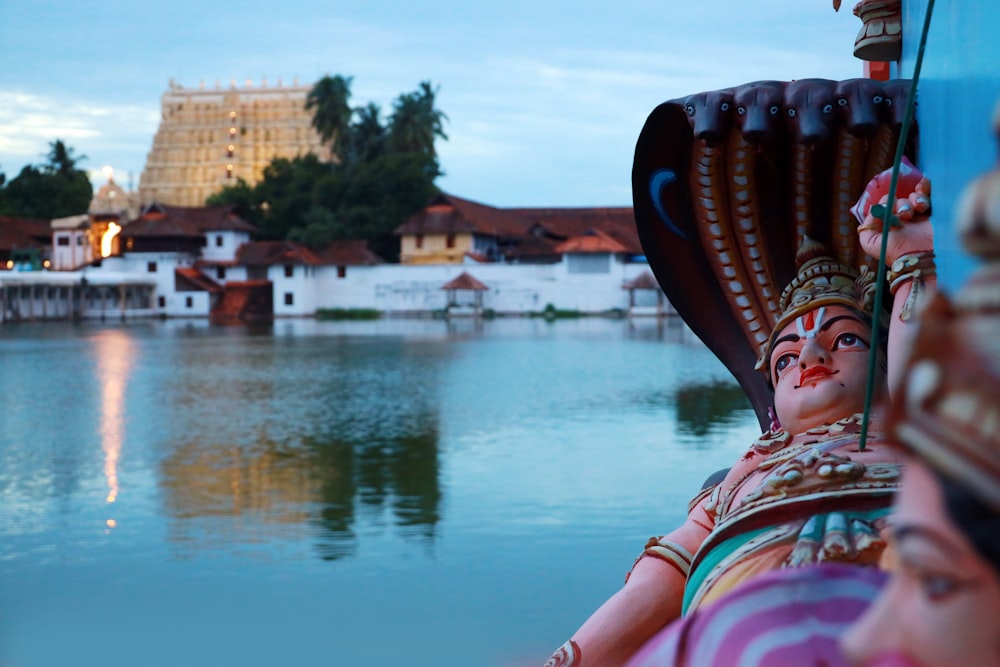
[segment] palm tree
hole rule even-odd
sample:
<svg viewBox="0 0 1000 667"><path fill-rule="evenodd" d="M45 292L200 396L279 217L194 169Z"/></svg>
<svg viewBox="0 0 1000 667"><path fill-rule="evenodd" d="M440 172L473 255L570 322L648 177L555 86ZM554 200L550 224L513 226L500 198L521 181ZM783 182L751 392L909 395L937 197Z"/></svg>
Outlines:
<svg viewBox="0 0 1000 667"><path fill-rule="evenodd" d="M83 160L87 159L85 155L73 156L74 149L65 145L62 140L58 139L49 143L50 149L47 155L48 163L45 167L53 173L57 173L67 176L77 169L76 165Z"/></svg>
<svg viewBox="0 0 1000 667"><path fill-rule="evenodd" d="M370 161L385 153L386 130L379 116L381 111L377 104L370 102L367 106L355 108L356 120L348 129L344 136L341 155L343 162L347 164Z"/></svg>
<svg viewBox="0 0 1000 667"><path fill-rule="evenodd" d="M415 92L401 94L393 104L394 111L390 119L390 142L394 149L400 152L422 152L434 158L436 154L434 143L436 137L448 139L443 129L443 121L449 120L446 115L434 107L434 103L437 89L432 88L429 81L423 81Z"/></svg>
<svg viewBox="0 0 1000 667"><path fill-rule="evenodd" d="M334 155L338 154L338 141L349 126L352 110L348 103L350 96L350 87L353 77L325 76L316 83L308 94L305 106L305 110L314 110L312 124L317 131L323 143L328 145Z"/></svg>

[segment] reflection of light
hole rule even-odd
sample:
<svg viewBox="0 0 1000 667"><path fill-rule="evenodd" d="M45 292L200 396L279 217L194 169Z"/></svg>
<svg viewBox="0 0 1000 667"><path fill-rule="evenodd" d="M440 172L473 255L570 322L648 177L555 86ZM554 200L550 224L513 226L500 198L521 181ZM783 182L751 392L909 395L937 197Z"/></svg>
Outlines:
<svg viewBox="0 0 1000 667"><path fill-rule="evenodd" d="M109 519L106 521L106 525L110 528L115 528L117 524L115 520L113 519Z"/></svg>
<svg viewBox="0 0 1000 667"><path fill-rule="evenodd" d="M107 231L103 235L101 239L101 253L102 257L107 257L111 255L112 251L112 240L118 235L121 230L121 226L114 222L109 223Z"/></svg>
<svg viewBox="0 0 1000 667"><path fill-rule="evenodd" d="M95 347L98 369L98 378L100 385L101 419L100 427L101 445L104 455L104 474L108 488L106 503L114 503L119 491L118 466L124 435L124 399L128 376L131 369L133 353L131 340L123 332L107 331L95 339ZM114 519L108 521L108 527L114 527Z"/></svg>

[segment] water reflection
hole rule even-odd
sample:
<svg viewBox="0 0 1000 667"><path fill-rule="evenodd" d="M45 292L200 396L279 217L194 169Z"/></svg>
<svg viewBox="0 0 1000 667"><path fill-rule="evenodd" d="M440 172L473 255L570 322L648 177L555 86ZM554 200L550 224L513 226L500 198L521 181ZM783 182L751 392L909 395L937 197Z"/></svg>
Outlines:
<svg viewBox="0 0 1000 667"><path fill-rule="evenodd" d="M94 337L92 349L97 361L97 376L100 389L100 420L99 431L104 461L103 470L108 490L106 501L109 505L116 501L119 491L118 467L125 435L125 392L135 355L135 342L129 335L119 330L107 330ZM105 522L112 529L116 524L112 517Z"/></svg>
<svg viewBox="0 0 1000 667"><path fill-rule="evenodd" d="M678 389L675 397L676 417L680 431L698 437L707 435L714 429L746 419L746 411L752 411L752 407L739 385L734 382L715 381L710 383L689 384Z"/></svg>
<svg viewBox="0 0 1000 667"><path fill-rule="evenodd" d="M162 462L161 481L167 514L173 519L171 540L198 548L214 548L227 544L252 544L272 540L314 538L319 555L328 561L356 553L359 528L357 524L360 502L366 526L385 526L385 512L391 512L393 525L405 539L431 540L440 517L439 506L441 499L438 433L429 425L418 432L394 438L356 442L307 438L295 445L264 438L244 447L208 446L199 441L185 443Z"/></svg>

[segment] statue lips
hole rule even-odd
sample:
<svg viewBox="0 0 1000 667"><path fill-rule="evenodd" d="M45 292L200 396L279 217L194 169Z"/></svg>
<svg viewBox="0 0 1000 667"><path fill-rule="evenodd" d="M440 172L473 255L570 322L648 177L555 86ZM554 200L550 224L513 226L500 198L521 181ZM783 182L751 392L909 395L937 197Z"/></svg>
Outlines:
<svg viewBox="0 0 1000 667"><path fill-rule="evenodd" d="M795 386L796 389L804 386L807 382L819 380L826 377L831 377L840 371L832 371L824 366L815 366L801 372L799 380L799 384Z"/></svg>

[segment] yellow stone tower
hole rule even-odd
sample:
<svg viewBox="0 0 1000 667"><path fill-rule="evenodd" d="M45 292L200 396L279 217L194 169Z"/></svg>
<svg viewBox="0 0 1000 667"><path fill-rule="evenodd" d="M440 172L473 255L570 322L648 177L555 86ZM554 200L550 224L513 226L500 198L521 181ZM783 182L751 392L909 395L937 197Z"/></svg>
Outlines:
<svg viewBox="0 0 1000 667"><path fill-rule="evenodd" d="M214 89L184 87L171 80L168 91L162 96L162 119L140 179L139 197L143 205L156 201L176 206L202 206L207 197L242 178L252 185L261 180L264 168L276 157L292 158L311 152L327 160L330 151L322 145L318 135L311 125L312 113L304 109L307 96L312 86L301 86L296 79L291 86L283 85L280 78L276 86L268 87L266 79L256 89L249 79L241 89L232 81L228 89L222 88L217 81Z"/></svg>

